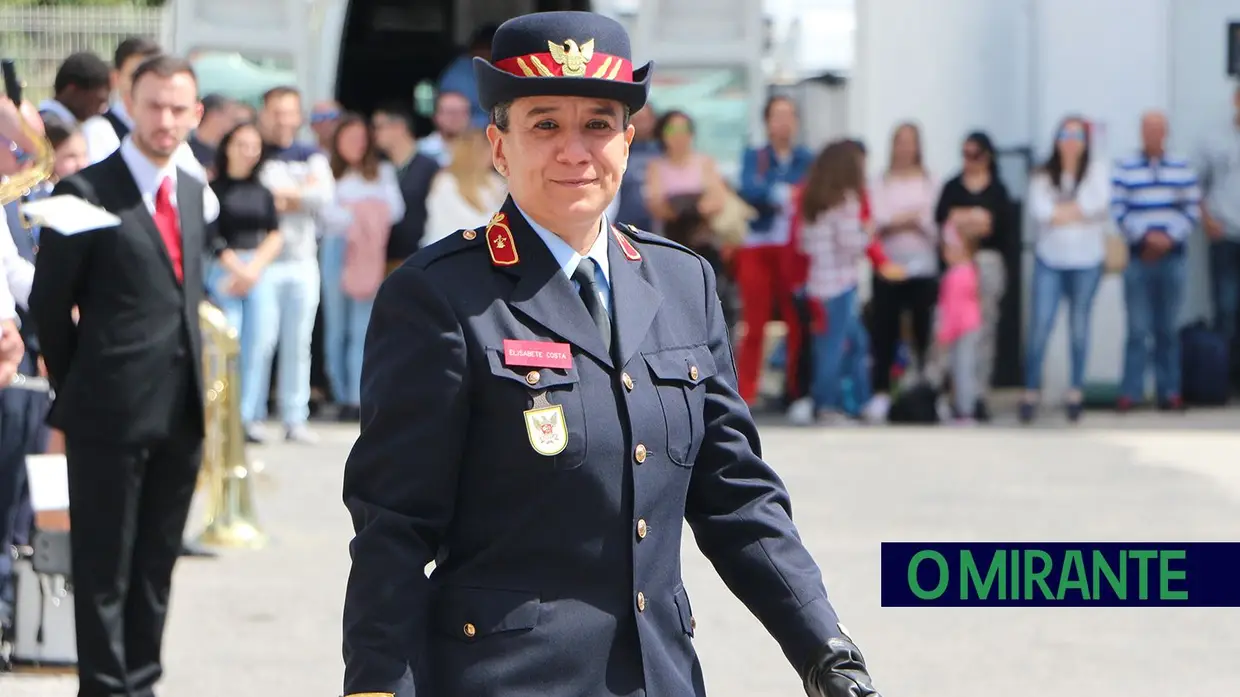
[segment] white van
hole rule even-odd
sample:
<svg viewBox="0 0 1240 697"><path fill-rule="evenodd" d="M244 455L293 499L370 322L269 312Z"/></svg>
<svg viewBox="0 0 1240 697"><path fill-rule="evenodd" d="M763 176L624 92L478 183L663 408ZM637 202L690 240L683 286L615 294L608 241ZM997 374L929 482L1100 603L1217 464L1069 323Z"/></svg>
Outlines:
<svg viewBox="0 0 1240 697"><path fill-rule="evenodd" d="M762 58L764 35L762 0L169 0L165 7L163 44L175 53L197 60L214 54L233 57L250 70L237 72L256 83L279 76L293 76L307 103L334 98L350 110L366 112L387 99L405 100L425 113L425 88L414 97L419 84L434 84L444 67L459 53L477 26L532 12L569 9L595 11L615 17L630 29L636 63L657 60L651 104L658 110L683 109L697 121L699 147L717 157L725 173L734 171L741 150L758 124L765 91Z"/></svg>

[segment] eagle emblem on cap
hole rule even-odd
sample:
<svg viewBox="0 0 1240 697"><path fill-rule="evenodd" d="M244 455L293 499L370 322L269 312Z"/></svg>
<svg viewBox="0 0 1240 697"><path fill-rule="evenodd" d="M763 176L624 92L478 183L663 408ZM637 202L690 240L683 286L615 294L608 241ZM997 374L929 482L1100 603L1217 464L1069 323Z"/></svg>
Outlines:
<svg viewBox="0 0 1240 697"><path fill-rule="evenodd" d="M571 38L559 44L548 40L549 51L554 61L562 67L562 75L570 77L584 77L586 73L586 67L592 58L594 49L594 39L590 39L580 46Z"/></svg>

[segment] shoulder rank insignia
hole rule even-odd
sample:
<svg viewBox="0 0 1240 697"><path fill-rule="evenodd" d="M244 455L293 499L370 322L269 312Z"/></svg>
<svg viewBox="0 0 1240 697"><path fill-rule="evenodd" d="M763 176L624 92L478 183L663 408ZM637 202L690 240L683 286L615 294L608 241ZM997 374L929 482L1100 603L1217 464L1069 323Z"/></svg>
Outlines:
<svg viewBox="0 0 1240 697"><path fill-rule="evenodd" d="M617 228L613 227L613 233L626 258L631 261L641 261L641 256L639 252L626 235L620 232Z"/></svg>
<svg viewBox="0 0 1240 697"><path fill-rule="evenodd" d="M502 211L494 215L486 227L486 243L494 266L511 266L518 263L519 257L515 243L515 239L508 225L506 216Z"/></svg>

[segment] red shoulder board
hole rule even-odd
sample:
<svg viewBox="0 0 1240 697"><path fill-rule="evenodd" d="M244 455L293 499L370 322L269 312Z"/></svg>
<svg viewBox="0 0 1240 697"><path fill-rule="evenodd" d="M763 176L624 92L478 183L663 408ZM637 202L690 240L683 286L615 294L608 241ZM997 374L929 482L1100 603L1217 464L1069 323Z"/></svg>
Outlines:
<svg viewBox="0 0 1240 697"><path fill-rule="evenodd" d="M641 261L641 256L637 249L632 244L628 237L619 231L616 227L612 227L613 233L619 244L626 258L631 261Z"/></svg>
<svg viewBox="0 0 1240 697"><path fill-rule="evenodd" d="M501 212L495 214L486 227L487 245L493 264L497 266L510 266L518 263L519 257L515 244L515 240L507 222L506 215Z"/></svg>

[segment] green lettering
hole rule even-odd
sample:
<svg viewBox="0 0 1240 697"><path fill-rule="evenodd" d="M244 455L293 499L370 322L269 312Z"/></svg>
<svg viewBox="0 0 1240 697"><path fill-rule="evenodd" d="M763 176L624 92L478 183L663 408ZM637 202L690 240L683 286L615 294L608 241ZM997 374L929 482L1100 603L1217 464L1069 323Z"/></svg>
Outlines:
<svg viewBox="0 0 1240 697"><path fill-rule="evenodd" d="M1101 576L1105 576L1110 587L1118 600L1125 600L1127 596L1127 552L1121 549L1119 563L1119 573L1118 578L1102 550L1094 550L1092 555L1093 583L1095 591L1095 598L1102 598L1102 589Z"/></svg>
<svg viewBox="0 0 1240 697"><path fill-rule="evenodd" d="M1011 572L1009 594L1006 598L1001 595L999 599L1006 599L1009 598L1015 600L1020 598L1020 582L1021 578L1020 549L1014 549L1009 551L1009 555L1010 561L1008 566Z"/></svg>
<svg viewBox="0 0 1240 697"><path fill-rule="evenodd" d="M1068 550L1061 570L1056 600L1063 600L1067 591L1071 589L1079 591L1084 600L1091 600L1090 590L1084 566L1082 552L1078 550Z"/></svg>
<svg viewBox="0 0 1240 697"><path fill-rule="evenodd" d="M1128 553L1129 558L1138 560L1139 564L1138 569L1138 598L1142 600L1149 600L1149 562L1158 556L1158 552L1153 550L1130 550Z"/></svg>
<svg viewBox="0 0 1240 697"><path fill-rule="evenodd" d="M976 589L976 597L981 600L985 600L989 595L992 587L997 581L998 585L999 599L1004 599L1006 582L1006 554L1001 550L996 552L992 557L984 581L980 576L978 567L970 550L964 549L961 553L961 571L960 600L968 599L970 588Z"/></svg>
<svg viewBox="0 0 1240 697"><path fill-rule="evenodd" d="M1170 570L1170 559L1186 559L1186 550L1161 550L1159 554L1160 568L1160 582L1159 599L1164 600L1188 600L1188 594L1187 590L1171 590L1168 583L1172 580L1186 580L1186 570Z"/></svg>
<svg viewBox="0 0 1240 697"><path fill-rule="evenodd" d="M947 562L943 555L934 550L922 550L915 554L910 561L908 569L908 582L910 590L919 598L925 600L931 600L939 598L949 585L950 574ZM939 566L939 581L933 590L927 591L920 585L918 578L918 568L921 562L928 559L933 561Z"/></svg>
<svg viewBox="0 0 1240 697"><path fill-rule="evenodd" d="M1045 580L1051 572L1052 562L1051 556L1047 552L1040 550L1024 550L1024 568L1025 578L1023 599L1028 600L1034 597L1033 587L1035 583L1040 587L1043 598L1051 600L1054 596ZM1043 567L1039 570L1034 570L1034 559L1041 561Z"/></svg>

